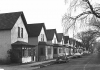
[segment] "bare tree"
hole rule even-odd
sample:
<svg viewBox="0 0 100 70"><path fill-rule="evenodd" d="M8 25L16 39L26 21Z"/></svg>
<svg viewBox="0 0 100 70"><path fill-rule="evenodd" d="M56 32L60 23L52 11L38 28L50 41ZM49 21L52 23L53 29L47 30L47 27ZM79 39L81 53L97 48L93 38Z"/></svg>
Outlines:
<svg viewBox="0 0 100 70"><path fill-rule="evenodd" d="M96 6L91 5L91 1L89 0L72 0L71 2L68 10L69 12L64 15L62 19L63 26L65 30L66 33L69 29L70 28L75 25L76 21L78 20L85 21L86 24L87 22L87 18L89 18L89 15L92 15L96 17L96 18L100 18L100 12L99 14L100 10L100 5L98 4L96 4ZM79 7L80 5L83 9L82 12L75 16L72 15L71 12L74 8L75 12L78 6ZM68 1L69 0L67 0L67 1ZM96 25L95 24L95 26L96 26Z"/></svg>
<svg viewBox="0 0 100 70"><path fill-rule="evenodd" d="M89 30L87 31L81 32L77 34L77 37L82 40L83 46L84 47L88 50L89 49L91 49L91 45L93 44L100 33L98 31L94 30L95 31L91 30Z"/></svg>

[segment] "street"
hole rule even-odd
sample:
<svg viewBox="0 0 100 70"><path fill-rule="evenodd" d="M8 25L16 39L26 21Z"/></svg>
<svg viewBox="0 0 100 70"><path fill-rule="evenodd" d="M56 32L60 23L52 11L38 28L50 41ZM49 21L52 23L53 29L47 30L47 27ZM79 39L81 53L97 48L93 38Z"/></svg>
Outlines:
<svg viewBox="0 0 100 70"><path fill-rule="evenodd" d="M99 53L95 53L93 54L92 54L88 56L83 56L82 58L72 59L71 59L69 63L56 64L42 68L38 69L35 70L99 70L100 68L100 57Z"/></svg>
<svg viewBox="0 0 100 70"><path fill-rule="evenodd" d="M11 66L3 65L5 66L1 65L0 66L2 68L4 68L4 70L35 70L33 69L38 70L99 70L100 68L100 53L95 53L93 54L88 55L81 57L83 58L78 58L72 59L67 63L55 64L41 68L35 69L34 67L26 65L24 66L25 65Z"/></svg>

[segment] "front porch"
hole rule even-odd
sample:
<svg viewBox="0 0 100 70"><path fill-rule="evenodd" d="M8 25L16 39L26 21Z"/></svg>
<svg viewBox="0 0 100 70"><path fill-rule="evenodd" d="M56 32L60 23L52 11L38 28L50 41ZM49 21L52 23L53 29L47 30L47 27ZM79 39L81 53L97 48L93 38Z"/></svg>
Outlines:
<svg viewBox="0 0 100 70"><path fill-rule="evenodd" d="M57 44L53 44L53 57L54 59L58 57L59 55L59 47L63 47L61 45Z"/></svg>
<svg viewBox="0 0 100 70"><path fill-rule="evenodd" d="M38 45L38 59L39 61L43 61L53 59L53 48L52 44L48 44L47 42L39 42Z"/></svg>
<svg viewBox="0 0 100 70"><path fill-rule="evenodd" d="M35 51L34 47L36 46L32 45L31 45L25 42L19 41L18 41L12 44L11 54L10 56L11 58L10 57L11 61L11 62L18 63L26 63L30 62L35 61Z"/></svg>

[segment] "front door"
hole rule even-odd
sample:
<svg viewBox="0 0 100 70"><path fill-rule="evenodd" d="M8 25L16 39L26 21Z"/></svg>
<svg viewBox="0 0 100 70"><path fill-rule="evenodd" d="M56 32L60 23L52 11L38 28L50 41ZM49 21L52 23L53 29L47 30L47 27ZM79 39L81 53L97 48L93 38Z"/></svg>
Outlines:
<svg viewBox="0 0 100 70"><path fill-rule="evenodd" d="M35 55L36 53L34 48L33 51L32 60L35 61Z"/></svg>

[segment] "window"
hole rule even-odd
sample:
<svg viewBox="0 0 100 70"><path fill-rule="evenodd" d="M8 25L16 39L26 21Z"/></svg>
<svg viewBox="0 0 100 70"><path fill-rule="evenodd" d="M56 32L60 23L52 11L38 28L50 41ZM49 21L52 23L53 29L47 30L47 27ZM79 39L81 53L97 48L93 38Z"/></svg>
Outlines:
<svg viewBox="0 0 100 70"><path fill-rule="evenodd" d="M61 47L59 50L59 53L61 53Z"/></svg>
<svg viewBox="0 0 100 70"><path fill-rule="evenodd" d="M40 48L40 55L44 55L44 49L42 48Z"/></svg>
<svg viewBox="0 0 100 70"><path fill-rule="evenodd" d="M57 48L54 48L54 54L57 54Z"/></svg>
<svg viewBox="0 0 100 70"><path fill-rule="evenodd" d="M23 28L21 28L21 38L23 38Z"/></svg>
<svg viewBox="0 0 100 70"><path fill-rule="evenodd" d="M24 54L26 55L23 56L27 57L28 55L28 49L26 47L25 52Z"/></svg>
<svg viewBox="0 0 100 70"><path fill-rule="evenodd" d="M44 40L44 33L43 35L43 42Z"/></svg>
<svg viewBox="0 0 100 70"><path fill-rule="evenodd" d="M44 34L41 34L41 41L44 41Z"/></svg>
<svg viewBox="0 0 100 70"><path fill-rule="evenodd" d="M31 56L31 49L28 49L28 56Z"/></svg>
<svg viewBox="0 0 100 70"><path fill-rule="evenodd" d="M64 42L62 39L62 44L63 46Z"/></svg>
<svg viewBox="0 0 100 70"><path fill-rule="evenodd" d="M18 27L18 38L23 38L23 28Z"/></svg>
<svg viewBox="0 0 100 70"><path fill-rule="evenodd" d="M25 54L25 49L22 49L22 55L24 58Z"/></svg>
<svg viewBox="0 0 100 70"><path fill-rule="evenodd" d="M56 38L54 38L54 42L56 45Z"/></svg>
<svg viewBox="0 0 100 70"><path fill-rule="evenodd" d="M48 48L48 54L51 54L51 48Z"/></svg>
<svg viewBox="0 0 100 70"><path fill-rule="evenodd" d="M18 38L20 38L20 27L18 27Z"/></svg>

